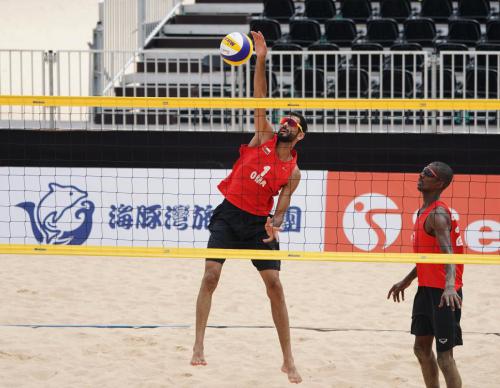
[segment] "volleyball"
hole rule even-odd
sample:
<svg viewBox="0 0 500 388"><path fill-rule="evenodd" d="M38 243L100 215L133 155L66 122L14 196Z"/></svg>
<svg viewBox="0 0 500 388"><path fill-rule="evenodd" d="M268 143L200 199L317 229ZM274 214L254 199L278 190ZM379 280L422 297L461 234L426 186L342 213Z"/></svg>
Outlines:
<svg viewBox="0 0 500 388"><path fill-rule="evenodd" d="M245 33L234 32L225 36L222 40L220 46L220 53L224 61L229 64L235 66L239 66L247 62L251 56L253 52L253 44L249 37Z"/></svg>

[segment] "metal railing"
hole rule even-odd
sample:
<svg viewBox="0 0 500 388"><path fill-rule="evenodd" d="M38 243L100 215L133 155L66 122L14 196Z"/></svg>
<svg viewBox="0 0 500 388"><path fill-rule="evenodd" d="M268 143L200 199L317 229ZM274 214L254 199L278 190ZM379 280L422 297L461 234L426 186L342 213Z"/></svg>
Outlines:
<svg viewBox="0 0 500 388"><path fill-rule="evenodd" d="M95 85L109 85L105 94L110 96L189 97L251 97L253 93L253 70L252 61L240 67L232 67L222 62L217 50L137 51L104 51L100 50L47 52L0 50L0 95L55 95L68 96L101 95L104 90L95 90ZM500 53L496 52L442 52L437 56L424 51L270 51L267 65L268 95L277 98L352 98L369 99L392 98L453 98L496 99L500 97L497 73ZM193 109L171 110L154 109L142 110L72 108L71 111L59 108L41 116L35 108L26 108L16 115L10 107L0 107L1 127L15 127L28 118L38 120L33 126L48 127L94 129L133 128L151 130L192 130L231 131L252 130L253 114L251 110L234 111ZM361 132L403 132L422 133L445 132L468 133L500 133L498 112L408 111L334 111L317 109L303 112L310 118L310 131ZM104 63L120 62L129 58L129 64L113 76Z"/></svg>

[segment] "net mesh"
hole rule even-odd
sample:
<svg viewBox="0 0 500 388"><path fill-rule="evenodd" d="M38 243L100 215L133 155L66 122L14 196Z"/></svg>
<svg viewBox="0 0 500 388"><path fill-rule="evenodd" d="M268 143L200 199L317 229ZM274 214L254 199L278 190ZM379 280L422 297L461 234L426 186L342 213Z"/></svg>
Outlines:
<svg viewBox="0 0 500 388"><path fill-rule="evenodd" d="M156 256L211 257L205 248L209 237L208 225L214 210L223 199L216 185L230 173L240 143L249 142L253 129L253 108L269 108L269 118L274 123L290 110L303 112L312 128L305 141L298 147L302 178L284 218L280 240L280 258L322 259L340 259L339 253L354 253L345 257L352 259L372 257L377 254L398 255L412 253L411 236L421 196L417 189L418 170L446 151L446 143L429 152L428 144L411 143L427 132L422 128L439 128L440 123L468 116L478 119L478 111L495 116L500 107L498 100L390 100L135 98L1 96L3 123L8 122L9 130L2 131L4 164L0 169L0 243L4 252L15 246L32 246L117 247L115 252ZM471 144L464 143L466 148L458 150L454 143L447 154L458 167L453 183L442 195L460 225L466 254L489 255L493 261L498 261L500 245L500 176L493 166L488 169L488 152L496 148L481 147L482 158L475 159ZM379 148L373 137L362 137L363 127L370 133L387 132L396 124L404 133L408 122L408 132L420 133L408 143ZM350 140L339 136L329 143L329 125L334 126L343 121L354 133ZM414 152L411 164L400 155ZM228 257L242 257L241 252L225 252ZM161 251L145 251L141 248L165 249ZM301 166L302 155L306 166Z"/></svg>

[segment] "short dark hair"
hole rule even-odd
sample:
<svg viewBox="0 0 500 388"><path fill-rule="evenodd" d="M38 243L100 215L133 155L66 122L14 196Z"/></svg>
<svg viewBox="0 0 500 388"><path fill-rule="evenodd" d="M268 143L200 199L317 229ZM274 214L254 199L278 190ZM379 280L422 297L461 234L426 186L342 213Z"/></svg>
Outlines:
<svg viewBox="0 0 500 388"><path fill-rule="evenodd" d="M300 113L293 111L292 111L288 114L291 116L295 116L299 118L300 124L302 128L302 130L305 134L307 131L307 122L304 116Z"/></svg>
<svg viewBox="0 0 500 388"><path fill-rule="evenodd" d="M437 161L435 161L430 164L435 167L436 171L436 173L443 182L444 184L444 189L449 186L453 179L454 174L452 168L447 164L443 162Z"/></svg>

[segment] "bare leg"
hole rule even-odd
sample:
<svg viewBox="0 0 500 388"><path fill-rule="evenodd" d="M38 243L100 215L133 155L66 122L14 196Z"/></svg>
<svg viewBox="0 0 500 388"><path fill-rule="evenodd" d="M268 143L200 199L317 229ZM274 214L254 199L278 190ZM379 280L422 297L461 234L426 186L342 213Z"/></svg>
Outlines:
<svg viewBox="0 0 500 388"><path fill-rule="evenodd" d="M260 273L264 281L269 299L270 298L273 320L276 327L283 355L283 364L281 370L288 375L288 378L291 383L300 383L302 379L295 366L291 348L290 332L288 314L283 289L279 277L279 271L275 270L262 270Z"/></svg>
<svg viewBox="0 0 500 388"><path fill-rule="evenodd" d="M193 347L193 357L192 355L191 365L206 365L207 363L204 357L204 341L205 331L211 306L213 292L215 291L219 280L222 268L222 264L212 261L206 261L205 272L202 281L197 300L196 309L196 332L195 343Z"/></svg>
<svg viewBox="0 0 500 388"><path fill-rule="evenodd" d="M414 352L420 364L425 384L427 388L439 388L439 371L437 361L432 348L434 337L432 336L415 336Z"/></svg>
<svg viewBox="0 0 500 388"><path fill-rule="evenodd" d="M437 362L444 376L446 383L447 388L462 388L462 383L461 378L456 365L455 361L453 357L453 348L451 350L437 353Z"/></svg>

